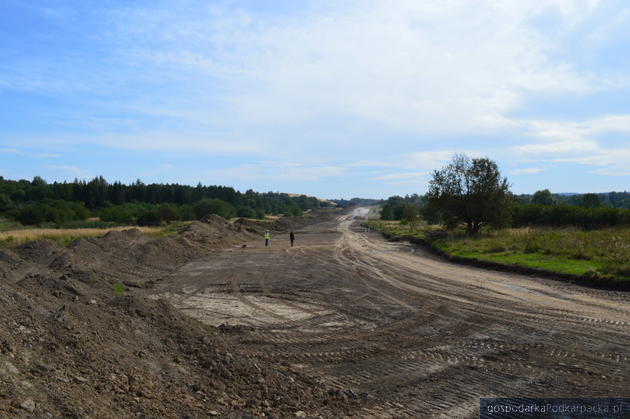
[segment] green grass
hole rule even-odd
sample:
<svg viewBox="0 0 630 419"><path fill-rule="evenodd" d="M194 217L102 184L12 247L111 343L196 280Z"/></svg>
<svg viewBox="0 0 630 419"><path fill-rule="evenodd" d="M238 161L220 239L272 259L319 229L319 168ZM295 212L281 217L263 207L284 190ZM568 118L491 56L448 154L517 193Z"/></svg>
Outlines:
<svg viewBox="0 0 630 419"><path fill-rule="evenodd" d="M0 231L7 231L23 229L29 228L16 221L5 219L7 218L0 217Z"/></svg>
<svg viewBox="0 0 630 419"><path fill-rule="evenodd" d="M473 258L507 264L512 264L525 266L547 270L557 272L581 275L590 272L602 271L602 264L589 261L571 259L535 253L514 253L510 252L500 253L485 253L465 251L460 250L448 252L453 255L468 258Z"/></svg>
<svg viewBox="0 0 630 419"><path fill-rule="evenodd" d="M369 223L375 229L399 236L411 236L429 240L435 246L455 256L526 266L557 272L581 275L586 273L630 279L630 228L623 227L586 231L573 228L559 229L539 228L506 229L483 233L480 237L470 238L461 231L456 231L434 235L436 228L424 225L409 226L396 222L375 221Z"/></svg>

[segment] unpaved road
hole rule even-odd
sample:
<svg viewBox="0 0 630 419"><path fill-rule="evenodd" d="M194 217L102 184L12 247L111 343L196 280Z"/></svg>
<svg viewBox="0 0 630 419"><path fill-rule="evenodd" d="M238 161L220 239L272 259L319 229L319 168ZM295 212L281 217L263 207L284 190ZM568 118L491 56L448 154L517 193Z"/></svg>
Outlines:
<svg viewBox="0 0 630 419"><path fill-rule="evenodd" d="M384 241L378 233L366 232L350 216L318 224L297 232L296 247L290 248L287 236L273 236L269 249L264 247L261 240L213 254L189 264L161 282L152 292L173 302L176 307L212 325L235 324L249 326L236 333L239 343L234 352L281 360L341 390L351 390L364 400L355 414L362 417L477 417L480 397L630 396L630 294L596 290L546 280L459 266L435 258L412 246Z"/></svg>

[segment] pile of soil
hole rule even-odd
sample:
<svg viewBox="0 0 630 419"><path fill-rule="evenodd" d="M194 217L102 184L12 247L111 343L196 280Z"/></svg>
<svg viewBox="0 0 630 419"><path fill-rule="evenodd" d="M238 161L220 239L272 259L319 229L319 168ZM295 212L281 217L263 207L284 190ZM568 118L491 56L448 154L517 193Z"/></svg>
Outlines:
<svg viewBox="0 0 630 419"><path fill-rule="evenodd" d="M351 407L343 396L320 385L284 364L252 357L235 356L230 351L235 339L229 328L212 328L187 317L162 300L151 300L134 296L132 287L146 286L148 281L167 275L180 265L213 250L250 239L251 234L216 217L212 217L202 222L193 224L180 234L164 238L152 238L136 230L112 232L101 238L78 240L66 248L48 240L30 242L12 250L0 249L0 417L30 415L37 417L145 417L241 417L252 415L274 417L323 415L338 416ZM124 292L111 286L116 282L124 282L127 286Z"/></svg>
<svg viewBox="0 0 630 419"><path fill-rule="evenodd" d="M260 220L241 218L237 219L234 224L239 230L256 234L261 235L267 230L277 232L287 232L291 230L297 230L316 223L332 220L340 215L344 211L336 208L327 208L314 210L303 216L296 217L294 216L283 216L275 220Z"/></svg>

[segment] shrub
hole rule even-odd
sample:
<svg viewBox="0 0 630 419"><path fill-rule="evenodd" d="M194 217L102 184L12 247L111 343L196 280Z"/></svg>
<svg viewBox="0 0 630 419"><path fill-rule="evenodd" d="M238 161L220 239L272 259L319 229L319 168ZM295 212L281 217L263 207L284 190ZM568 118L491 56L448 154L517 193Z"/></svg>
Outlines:
<svg viewBox="0 0 630 419"><path fill-rule="evenodd" d="M160 225L163 220L161 215L158 210L145 210L139 214L137 220L137 224L141 226L155 226Z"/></svg>
<svg viewBox="0 0 630 419"><path fill-rule="evenodd" d="M252 208L246 207L243 206L238 208L236 213L237 217L246 218L252 218L256 217L256 214Z"/></svg>
<svg viewBox="0 0 630 419"><path fill-rule="evenodd" d="M201 219L211 214L215 214L220 216L224 218L230 218L233 213L233 208L227 202L217 199L205 199L196 203L193 208L197 219Z"/></svg>
<svg viewBox="0 0 630 419"><path fill-rule="evenodd" d="M548 206L533 204L528 205L519 205L512 208L512 222L514 227L527 226L550 226L554 227L573 226L589 229L593 229L618 226L623 225L630 225L630 210L605 207L597 207L589 208L566 205L558 205Z"/></svg>
<svg viewBox="0 0 630 419"><path fill-rule="evenodd" d="M290 207L287 212L288 215L297 217L303 215L302 209L296 206L292 206L294 207Z"/></svg>
<svg viewBox="0 0 630 419"><path fill-rule="evenodd" d="M184 205L179 208L179 212L180 218L183 221L189 221L194 220L197 218L192 206L190 205Z"/></svg>
<svg viewBox="0 0 630 419"><path fill-rule="evenodd" d="M160 215L161 219L167 222L175 221L180 219L179 209L173 204L163 204L159 206L158 211Z"/></svg>

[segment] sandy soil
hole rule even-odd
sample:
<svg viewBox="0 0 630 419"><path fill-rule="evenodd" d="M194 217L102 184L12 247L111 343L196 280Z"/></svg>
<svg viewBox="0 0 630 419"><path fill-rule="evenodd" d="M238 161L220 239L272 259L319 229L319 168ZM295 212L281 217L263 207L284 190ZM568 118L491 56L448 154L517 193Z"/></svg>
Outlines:
<svg viewBox="0 0 630 419"><path fill-rule="evenodd" d="M364 217L364 210L296 231L296 247L289 247L288 235L273 235L269 249L260 240L214 252L187 264L164 278L152 289L138 291L153 299L166 299L183 312L210 325L233 324L231 352L239 356L280 362L338 391L343 399L356 403L351 410L358 417L478 417L479 397L520 396L611 396L630 397L630 295L622 292L600 291L549 280L482 270L447 263L410 245L386 242L378 233L366 232L353 217ZM319 415L318 409L304 412L310 417Z"/></svg>

